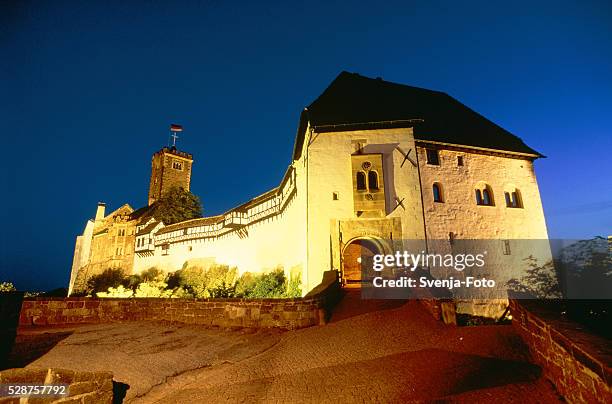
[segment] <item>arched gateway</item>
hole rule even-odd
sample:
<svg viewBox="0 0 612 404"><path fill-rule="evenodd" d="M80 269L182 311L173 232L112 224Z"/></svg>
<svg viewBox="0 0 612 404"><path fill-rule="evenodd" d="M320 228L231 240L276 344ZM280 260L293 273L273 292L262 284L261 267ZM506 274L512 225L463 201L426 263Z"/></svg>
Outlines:
<svg viewBox="0 0 612 404"><path fill-rule="evenodd" d="M365 280L363 275L362 268L367 272L371 272L373 265L373 256L376 254L382 254L383 250L382 245L377 240L370 238L358 238L350 241L344 248L342 256L342 276L343 284L347 287L360 287Z"/></svg>

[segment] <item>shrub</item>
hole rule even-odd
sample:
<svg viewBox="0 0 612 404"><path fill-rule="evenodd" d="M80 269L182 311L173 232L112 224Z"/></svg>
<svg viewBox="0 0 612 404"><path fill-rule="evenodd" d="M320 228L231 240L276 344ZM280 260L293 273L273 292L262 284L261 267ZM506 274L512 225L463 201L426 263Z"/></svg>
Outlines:
<svg viewBox="0 0 612 404"><path fill-rule="evenodd" d="M7 292L16 291L16 289L12 282L3 282L1 283L0 284L0 292Z"/></svg>
<svg viewBox="0 0 612 404"><path fill-rule="evenodd" d="M171 297L174 298L194 298L194 297L190 292L185 289L181 287L177 287L172 290L172 294Z"/></svg>
<svg viewBox="0 0 612 404"><path fill-rule="evenodd" d="M116 288L120 285L123 285L125 281L124 273L122 269L106 269L103 273L96 275L92 276L87 282L87 289L88 293L93 294L99 292L103 292L107 291L111 287Z"/></svg>
<svg viewBox="0 0 612 404"><path fill-rule="evenodd" d="M286 280L284 272L282 268L277 268L270 272L254 276L255 280L251 288L245 288L246 293L244 297L251 298L274 298L283 297L285 293L285 284Z"/></svg>
<svg viewBox="0 0 612 404"><path fill-rule="evenodd" d="M185 289L192 295L197 298L201 298L208 297L206 294L206 289L205 274L203 268L193 267L189 267L176 272L175 273L176 278L177 276L179 286Z"/></svg>
<svg viewBox="0 0 612 404"><path fill-rule="evenodd" d="M236 284L235 293L236 297L248 297L251 293L255 287L258 279L258 277L252 273L246 272L241 275Z"/></svg>
<svg viewBox="0 0 612 404"><path fill-rule="evenodd" d="M133 296L134 292L130 289L126 288L122 285L115 287L109 287L106 292L96 292L96 296L100 298L128 298Z"/></svg>
<svg viewBox="0 0 612 404"><path fill-rule="evenodd" d="M221 265L214 265L206 273L206 288L210 297L217 298L227 298L235 296L235 292L237 277L237 269Z"/></svg>
<svg viewBox="0 0 612 404"><path fill-rule="evenodd" d="M172 296L172 290L168 290L166 282L160 281L150 281L148 282L144 282L139 285L134 294L134 297L144 298L149 297L168 298Z"/></svg>
<svg viewBox="0 0 612 404"><path fill-rule="evenodd" d="M297 298L302 296L301 283L301 274L296 274L291 276L286 285L285 297L292 298Z"/></svg>
<svg viewBox="0 0 612 404"><path fill-rule="evenodd" d="M197 298L204 298L231 297L235 296L235 289L237 274L237 270L226 265L213 265L207 270L197 267L188 267L176 272L170 277L172 285L176 284L184 289L190 294Z"/></svg>

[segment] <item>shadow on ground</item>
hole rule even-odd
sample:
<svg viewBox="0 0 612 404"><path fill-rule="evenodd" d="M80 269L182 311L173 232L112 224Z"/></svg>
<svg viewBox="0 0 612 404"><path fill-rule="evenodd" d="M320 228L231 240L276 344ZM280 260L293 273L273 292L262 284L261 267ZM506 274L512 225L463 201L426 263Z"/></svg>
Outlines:
<svg viewBox="0 0 612 404"><path fill-rule="evenodd" d="M32 333L33 334L18 332L11 351L8 356L6 362L0 365L0 369L18 368L23 367L43 356L53 349L58 343L72 335L74 331L62 330L56 332Z"/></svg>
<svg viewBox="0 0 612 404"><path fill-rule="evenodd" d="M354 289L346 289L342 290L343 296L331 315L330 322L338 322L353 317L359 316L367 313L386 310L395 309L402 306L406 303L406 300L394 299L361 299L361 289L356 288Z"/></svg>

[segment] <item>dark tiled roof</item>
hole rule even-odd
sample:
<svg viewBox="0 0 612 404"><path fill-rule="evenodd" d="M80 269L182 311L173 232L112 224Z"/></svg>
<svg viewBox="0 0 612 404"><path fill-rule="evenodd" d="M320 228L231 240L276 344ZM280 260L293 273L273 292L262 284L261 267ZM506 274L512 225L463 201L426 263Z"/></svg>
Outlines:
<svg viewBox="0 0 612 404"><path fill-rule="evenodd" d="M365 77L354 73L342 72L318 98L302 112L293 158L298 158L303 144L306 127L308 122L319 132L374 128L379 127L414 127L415 140L430 141L498 150L530 154L537 156L541 154L527 146L522 140L445 93Z"/></svg>
<svg viewBox="0 0 612 404"><path fill-rule="evenodd" d="M140 223L143 223L151 217L151 213L153 212L153 208L154 204L149 206L145 206L138 209L134 211L130 214L130 220L135 220L140 219Z"/></svg>
<svg viewBox="0 0 612 404"><path fill-rule="evenodd" d="M136 233L136 236L140 236L141 235L150 233L159 223L160 222L153 221L153 222L143 228Z"/></svg>
<svg viewBox="0 0 612 404"><path fill-rule="evenodd" d="M162 234L182 229L200 226L214 224L223 221L224 217L223 215L218 215L220 216L215 216L203 218L193 219L173 224L165 227L159 230L156 234Z"/></svg>

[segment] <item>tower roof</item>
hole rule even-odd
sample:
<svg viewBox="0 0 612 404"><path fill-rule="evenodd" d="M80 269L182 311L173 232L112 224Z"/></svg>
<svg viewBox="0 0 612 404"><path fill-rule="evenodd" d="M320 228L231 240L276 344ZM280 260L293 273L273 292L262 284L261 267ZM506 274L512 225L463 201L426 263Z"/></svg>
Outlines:
<svg viewBox="0 0 612 404"><path fill-rule="evenodd" d="M537 157L543 156L525 144L521 139L474 111L446 93L389 82L378 78L374 79L343 71L336 78L320 96L302 112L294 152L294 159L299 157L308 122L318 132L376 128L385 127L413 127L415 140L429 141L528 154Z"/></svg>

